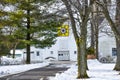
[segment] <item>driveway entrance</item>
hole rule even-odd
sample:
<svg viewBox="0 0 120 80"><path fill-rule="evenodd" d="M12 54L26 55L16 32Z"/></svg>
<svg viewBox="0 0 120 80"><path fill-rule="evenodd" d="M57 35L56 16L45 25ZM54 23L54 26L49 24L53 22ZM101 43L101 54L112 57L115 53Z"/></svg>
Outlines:
<svg viewBox="0 0 120 80"><path fill-rule="evenodd" d="M56 62L51 62L50 65L42 68L38 68L34 69L24 72L17 74L6 76L0 78L0 80L50 80L50 78L55 77L56 73L61 73L67 70L69 67L73 62L67 62L63 61L65 62L59 61L54 61Z"/></svg>

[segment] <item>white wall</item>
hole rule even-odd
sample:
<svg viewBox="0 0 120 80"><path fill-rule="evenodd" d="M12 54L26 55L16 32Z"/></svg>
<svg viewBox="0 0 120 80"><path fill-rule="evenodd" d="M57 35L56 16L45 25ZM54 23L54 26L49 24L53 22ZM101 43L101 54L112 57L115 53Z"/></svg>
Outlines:
<svg viewBox="0 0 120 80"><path fill-rule="evenodd" d="M72 31L70 28L69 35L68 37L58 37L56 42L53 46L52 44L52 47L43 49L32 47L31 46L31 51L32 51L35 53L31 55L31 59L34 61L42 61L49 57L54 57L57 61L58 59L58 52L61 51L69 51L69 57L70 61L76 61L77 59L77 50L75 41L73 35ZM115 48L116 46L115 40L114 37L110 37L106 35L105 35L99 38L99 51L100 55L105 56L112 56L112 48ZM36 56L36 52L39 51L40 53L40 55L38 56ZM22 56L25 58L26 58L26 55ZM26 52L25 48L23 51L24 52Z"/></svg>
<svg viewBox="0 0 120 80"><path fill-rule="evenodd" d="M36 48L32 46L31 49L31 53L32 51L31 56L31 61L34 62L38 62L43 61L43 55L44 51L42 49L38 48ZM23 49L22 51L23 55L23 59L26 60L26 49ZM37 53L38 52L40 53Z"/></svg>
<svg viewBox="0 0 120 80"><path fill-rule="evenodd" d="M101 56L112 56L112 48L116 48L115 38L113 37L105 36L99 39L99 52Z"/></svg>
<svg viewBox="0 0 120 80"><path fill-rule="evenodd" d="M69 51L69 59L72 61L76 61L77 57L76 59L77 55L77 52L76 54L73 52L78 51L76 49L76 45L72 32L70 28L69 35L68 37L58 37L56 43L53 45L51 46L53 47L47 48L44 49L43 59L48 58L46 57L51 57L51 56L56 58L57 61L58 59L58 52L61 51ZM51 51L53 51L53 54L51 54Z"/></svg>

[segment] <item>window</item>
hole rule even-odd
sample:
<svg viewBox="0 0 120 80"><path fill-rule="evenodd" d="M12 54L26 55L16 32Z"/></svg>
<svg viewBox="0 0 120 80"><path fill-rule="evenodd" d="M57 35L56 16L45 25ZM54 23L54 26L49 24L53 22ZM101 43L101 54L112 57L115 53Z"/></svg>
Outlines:
<svg viewBox="0 0 120 80"><path fill-rule="evenodd" d="M32 54L35 52L33 51L29 52Z"/></svg>
<svg viewBox="0 0 120 80"><path fill-rule="evenodd" d="M50 51L50 54L53 54L53 51Z"/></svg>
<svg viewBox="0 0 120 80"><path fill-rule="evenodd" d="M21 54L15 54L15 57L21 57L23 55Z"/></svg>
<svg viewBox="0 0 120 80"><path fill-rule="evenodd" d="M116 56L117 55L117 51L116 48L112 48L112 56Z"/></svg>
<svg viewBox="0 0 120 80"><path fill-rule="evenodd" d="M35 52L33 51L29 52L32 54ZM27 52L24 52L25 55Z"/></svg>
<svg viewBox="0 0 120 80"><path fill-rule="evenodd" d="M78 53L76 52L78 51L74 51L74 54Z"/></svg>
<svg viewBox="0 0 120 80"><path fill-rule="evenodd" d="M36 53L37 56L40 56L40 52L38 50Z"/></svg>
<svg viewBox="0 0 120 80"><path fill-rule="evenodd" d="M63 54L58 54L59 56L63 56Z"/></svg>

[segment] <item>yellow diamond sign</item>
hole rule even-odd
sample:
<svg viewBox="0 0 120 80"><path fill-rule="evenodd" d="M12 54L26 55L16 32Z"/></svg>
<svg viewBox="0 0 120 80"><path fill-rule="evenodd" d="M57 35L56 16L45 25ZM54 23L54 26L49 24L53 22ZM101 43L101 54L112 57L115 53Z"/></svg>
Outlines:
<svg viewBox="0 0 120 80"><path fill-rule="evenodd" d="M60 27L58 27L58 36L62 36L65 37L69 36L69 26L67 25L63 25Z"/></svg>

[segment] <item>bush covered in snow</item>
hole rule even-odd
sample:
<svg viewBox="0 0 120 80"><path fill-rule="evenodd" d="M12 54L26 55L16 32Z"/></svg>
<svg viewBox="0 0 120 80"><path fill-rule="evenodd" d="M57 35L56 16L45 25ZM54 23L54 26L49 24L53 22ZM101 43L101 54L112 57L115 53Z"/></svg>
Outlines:
<svg viewBox="0 0 120 80"><path fill-rule="evenodd" d="M2 56L1 59L1 65L16 65L24 63L23 62L21 58L16 58L12 59L14 58L9 58L5 56Z"/></svg>

